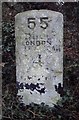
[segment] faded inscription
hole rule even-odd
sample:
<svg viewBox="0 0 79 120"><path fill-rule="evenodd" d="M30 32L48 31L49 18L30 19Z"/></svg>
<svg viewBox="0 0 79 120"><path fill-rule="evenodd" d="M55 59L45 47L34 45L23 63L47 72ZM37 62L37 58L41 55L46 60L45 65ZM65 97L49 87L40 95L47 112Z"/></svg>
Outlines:
<svg viewBox="0 0 79 120"><path fill-rule="evenodd" d="M52 102L53 103L57 103L56 102L60 97L60 96L55 90L55 86L59 86L57 85L61 83L62 86L63 82L63 16L61 13L53 11L47 10L31 10L33 11L28 11L21 13L17 14L15 20L15 26L16 46L16 74L18 91L18 95L20 95L24 98L22 99L25 104L28 104L32 102L39 104L43 102L48 105L53 106Z"/></svg>

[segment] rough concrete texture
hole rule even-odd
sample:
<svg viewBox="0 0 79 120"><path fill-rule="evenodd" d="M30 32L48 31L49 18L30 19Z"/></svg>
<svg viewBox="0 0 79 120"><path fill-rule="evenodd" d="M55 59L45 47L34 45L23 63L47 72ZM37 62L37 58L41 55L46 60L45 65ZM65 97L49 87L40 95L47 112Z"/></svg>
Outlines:
<svg viewBox="0 0 79 120"><path fill-rule="evenodd" d="M63 16L61 13L53 11L47 10L31 10L33 11L29 11L17 14L15 18L15 26L16 46L16 76L19 88L18 89L18 95L21 95L23 98L23 102L26 104L28 104L32 102L39 104L40 104L43 102L51 106L54 105L51 103L56 103L59 98L59 94L55 91L55 86L58 86L59 83L63 84Z"/></svg>

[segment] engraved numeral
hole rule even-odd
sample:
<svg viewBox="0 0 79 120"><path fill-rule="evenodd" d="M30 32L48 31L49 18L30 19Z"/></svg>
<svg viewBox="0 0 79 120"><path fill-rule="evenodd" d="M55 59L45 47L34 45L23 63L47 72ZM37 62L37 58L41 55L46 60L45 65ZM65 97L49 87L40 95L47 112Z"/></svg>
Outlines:
<svg viewBox="0 0 79 120"><path fill-rule="evenodd" d="M40 27L44 29L46 29L48 26L48 17L41 17L40 20ZM36 25L35 18L28 18L28 28L33 29L37 26Z"/></svg>
<svg viewBox="0 0 79 120"><path fill-rule="evenodd" d="M40 24L41 26L40 27L44 29L46 29L48 26L48 21L47 23L48 17L43 17L41 18L40 19Z"/></svg>
<svg viewBox="0 0 79 120"><path fill-rule="evenodd" d="M35 20L35 18L28 18L28 26L30 29L34 29L36 25Z"/></svg>

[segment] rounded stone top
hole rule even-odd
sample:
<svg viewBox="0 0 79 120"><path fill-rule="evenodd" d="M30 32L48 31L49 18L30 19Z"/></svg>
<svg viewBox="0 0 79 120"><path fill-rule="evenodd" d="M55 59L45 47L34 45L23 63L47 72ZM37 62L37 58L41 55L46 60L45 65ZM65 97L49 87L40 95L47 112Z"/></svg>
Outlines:
<svg viewBox="0 0 79 120"><path fill-rule="evenodd" d="M50 10L44 9L40 9L42 10L32 10L26 11L19 13L15 16L15 19L19 17L19 18L22 17L20 18L27 16L25 15L29 16L33 15L32 16L34 15L35 17L37 15L37 11L39 15L40 13L41 17L43 14L43 16L47 14L45 13L49 14L50 18L52 16L59 16L59 14L62 18L63 16L64 15L60 12Z"/></svg>

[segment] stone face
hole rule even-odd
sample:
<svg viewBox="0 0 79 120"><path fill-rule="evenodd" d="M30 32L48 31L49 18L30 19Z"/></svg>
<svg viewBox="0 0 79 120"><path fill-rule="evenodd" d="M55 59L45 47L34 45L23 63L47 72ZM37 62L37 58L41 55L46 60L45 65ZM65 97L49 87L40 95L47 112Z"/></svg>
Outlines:
<svg viewBox="0 0 79 120"><path fill-rule="evenodd" d="M54 102L55 104L60 97L60 96L55 90L55 84L57 87L59 83L63 84L63 16L61 13L53 11L47 10L31 10L33 11L28 11L21 13L17 14L15 18L15 27L16 47L16 75L18 91L18 95L20 95L23 97L22 100L25 104L28 104L32 102L39 104L43 102L48 105L52 107Z"/></svg>

